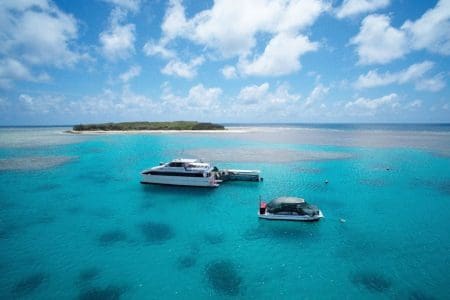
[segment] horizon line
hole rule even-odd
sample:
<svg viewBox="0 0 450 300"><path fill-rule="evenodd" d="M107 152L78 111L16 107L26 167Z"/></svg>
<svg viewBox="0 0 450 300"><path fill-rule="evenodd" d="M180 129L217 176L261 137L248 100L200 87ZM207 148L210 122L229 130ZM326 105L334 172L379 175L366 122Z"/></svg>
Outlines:
<svg viewBox="0 0 450 300"><path fill-rule="evenodd" d="M226 125L450 125L450 122L220 122L215 124ZM0 128L17 127L72 127L76 125L85 124L99 124L114 123L118 123L135 122L133 121L126 121L122 122L110 122L88 123L64 124L15 124L0 125ZM150 122L173 122L171 121L147 121Z"/></svg>

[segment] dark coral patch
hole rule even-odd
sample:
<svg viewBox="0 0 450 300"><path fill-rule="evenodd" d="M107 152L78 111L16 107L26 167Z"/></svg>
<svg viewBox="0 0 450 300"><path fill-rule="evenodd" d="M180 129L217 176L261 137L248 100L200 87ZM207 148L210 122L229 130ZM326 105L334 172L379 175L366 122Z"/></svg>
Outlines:
<svg viewBox="0 0 450 300"><path fill-rule="evenodd" d="M47 157L23 157L7 159L0 159L0 171L24 171L39 170L50 169L67 163L72 161L76 159L76 157L60 156L49 156Z"/></svg>
<svg viewBox="0 0 450 300"><path fill-rule="evenodd" d="M14 223L9 223L0 223L0 239L7 239L17 232L21 229L23 229L18 224Z"/></svg>
<svg viewBox="0 0 450 300"><path fill-rule="evenodd" d="M287 227L283 227L277 228L279 227L274 227L274 229L271 233L271 238L288 239L293 239L303 237L313 238L312 230L311 232L307 232L307 231L300 227L298 228L290 226L285 226Z"/></svg>
<svg viewBox="0 0 450 300"><path fill-rule="evenodd" d="M52 223L56 220L55 216L50 215L46 214L44 214L39 216L34 220L32 220L29 224L29 226L38 225L43 225Z"/></svg>
<svg viewBox="0 0 450 300"><path fill-rule="evenodd" d="M294 168L294 171L299 173L310 174L317 174L321 172L321 169L317 168L312 168L300 167L296 167L298 168Z"/></svg>
<svg viewBox="0 0 450 300"><path fill-rule="evenodd" d="M104 208L97 208L90 211L89 214L96 217L104 219L110 218L113 214L113 213L111 210L111 209L103 207Z"/></svg>
<svg viewBox="0 0 450 300"><path fill-rule="evenodd" d="M171 226L168 225L163 223L159 223L150 221L145 223L144 223L139 226L147 242L154 243L160 243L170 239L175 235L174 231Z"/></svg>
<svg viewBox="0 0 450 300"><path fill-rule="evenodd" d="M153 201L149 199L146 199L142 201L140 207L142 210L146 210L150 209L154 207L154 203Z"/></svg>
<svg viewBox="0 0 450 300"><path fill-rule="evenodd" d="M80 271L78 278L79 281L84 282L88 282L93 280L99 276L100 272L101 271L97 268L93 267L89 268L87 268Z"/></svg>
<svg viewBox="0 0 450 300"><path fill-rule="evenodd" d="M301 237L303 241L306 240L310 241L317 237L317 232L311 230L309 229L315 225L309 223L308 230L304 227L298 224L284 223L286 224L274 224L265 222L256 227L247 229L243 235L244 239L251 241L253 240L266 239L289 240L299 240Z"/></svg>
<svg viewBox="0 0 450 300"><path fill-rule="evenodd" d="M98 237L98 241L101 246L110 246L119 242L126 241L127 237L126 233L120 230L116 229L117 230L112 230L104 233L102 234Z"/></svg>
<svg viewBox="0 0 450 300"><path fill-rule="evenodd" d="M46 184L39 185L33 188L32 192L47 192L53 190L55 190L61 187L61 185L60 184L52 183L44 183Z"/></svg>
<svg viewBox="0 0 450 300"><path fill-rule="evenodd" d="M410 293L408 299L411 300L432 300L437 299L432 296L427 294L419 290L415 290Z"/></svg>
<svg viewBox="0 0 450 300"><path fill-rule="evenodd" d="M381 179L371 179L365 178L367 179L361 179L360 182L361 184L374 187L382 187L386 185L386 184L385 180Z"/></svg>
<svg viewBox="0 0 450 300"><path fill-rule="evenodd" d="M413 187L420 186L422 186L431 189L433 189L442 194L446 195L450 195L450 179L437 180L433 181L434 180L428 180L417 178L416 178L410 182Z"/></svg>
<svg viewBox="0 0 450 300"><path fill-rule="evenodd" d="M243 235L244 239L249 241L258 240L266 237L266 235L262 232L256 228L250 228L246 230Z"/></svg>
<svg viewBox="0 0 450 300"><path fill-rule="evenodd" d="M392 282L381 274L374 272L360 272L352 276L352 282L358 286L363 287L371 292L375 292L380 293L385 292L392 286Z"/></svg>
<svg viewBox="0 0 450 300"><path fill-rule="evenodd" d="M224 242L225 239L223 234L207 233L205 233L204 236L204 240L210 244L218 244Z"/></svg>
<svg viewBox="0 0 450 300"><path fill-rule="evenodd" d="M104 288L95 287L81 292L78 298L80 300L116 300L120 299L122 295L126 292L126 288L122 287L124 286L119 286L111 285Z"/></svg>
<svg viewBox="0 0 450 300"><path fill-rule="evenodd" d="M195 265L197 261L196 257L193 255L185 255L187 256L182 256L178 258L177 263L177 268L180 270L187 269L192 267L195 266Z"/></svg>
<svg viewBox="0 0 450 300"><path fill-rule="evenodd" d="M70 206L72 207L68 207L66 210L67 213L73 215L78 215L82 213L83 211L83 207L81 206Z"/></svg>
<svg viewBox="0 0 450 300"><path fill-rule="evenodd" d="M17 204L15 202L7 200L0 200L0 210L2 210L9 209L17 207Z"/></svg>
<svg viewBox="0 0 450 300"><path fill-rule="evenodd" d="M102 173L104 172L89 171L77 176L77 179L84 181L87 181L96 184L104 184L109 183L113 181L117 181L117 179L112 176L113 175Z"/></svg>
<svg viewBox="0 0 450 300"><path fill-rule="evenodd" d="M11 292L17 296L23 296L28 295L35 291L37 289L43 284L47 277L47 275L43 273L36 273L22 279L19 282L18 281Z"/></svg>
<svg viewBox="0 0 450 300"><path fill-rule="evenodd" d="M227 260L221 260L215 261L207 265L206 270L206 277L208 281L214 290L219 293L230 296L235 296L239 294L242 280L237 271L235 265L231 262Z"/></svg>
<svg viewBox="0 0 450 300"><path fill-rule="evenodd" d="M450 195L450 180L446 180L438 183L438 188L441 193L448 195Z"/></svg>
<svg viewBox="0 0 450 300"><path fill-rule="evenodd" d="M328 182L320 181L315 181L307 182L309 181L305 181L301 183L301 185L304 189L314 191L326 191Z"/></svg>

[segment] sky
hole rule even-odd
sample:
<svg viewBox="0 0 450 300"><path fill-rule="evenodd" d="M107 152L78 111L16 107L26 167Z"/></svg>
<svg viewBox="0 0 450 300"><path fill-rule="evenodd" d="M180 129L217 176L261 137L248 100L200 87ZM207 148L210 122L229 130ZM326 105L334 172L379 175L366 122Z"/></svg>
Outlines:
<svg viewBox="0 0 450 300"><path fill-rule="evenodd" d="M205 1L187 0L154 1L150 0L0 0L0 125L53 125L108 122L193 120L221 123L351 123L394 123L450 122L450 0L226 0Z"/></svg>

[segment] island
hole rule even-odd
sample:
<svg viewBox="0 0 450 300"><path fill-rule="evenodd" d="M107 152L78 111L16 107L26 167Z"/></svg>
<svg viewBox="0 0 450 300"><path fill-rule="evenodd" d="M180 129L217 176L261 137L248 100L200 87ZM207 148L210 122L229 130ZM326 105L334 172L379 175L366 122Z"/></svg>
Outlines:
<svg viewBox="0 0 450 300"><path fill-rule="evenodd" d="M225 127L223 125L206 122L188 121L174 121L170 122L130 122L112 123L90 124L81 124L73 126L73 132L94 131L173 131L184 131L215 130L225 130Z"/></svg>

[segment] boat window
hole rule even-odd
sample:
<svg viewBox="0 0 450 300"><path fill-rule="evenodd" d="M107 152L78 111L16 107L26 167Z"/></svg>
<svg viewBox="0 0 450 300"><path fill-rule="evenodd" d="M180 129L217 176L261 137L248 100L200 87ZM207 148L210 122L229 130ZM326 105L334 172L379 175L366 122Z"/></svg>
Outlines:
<svg viewBox="0 0 450 300"><path fill-rule="evenodd" d="M190 177L203 177L203 173L194 173L176 172L158 171L149 171L151 172L142 173L145 174L155 175L164 176L173 176Z"/></svg>
<svg viewBox="0 0 450 300"><path fill-rule="evenodd" d="M171 162L169 165L169 167L182 167L185 165L181 162Z"/></svg>

